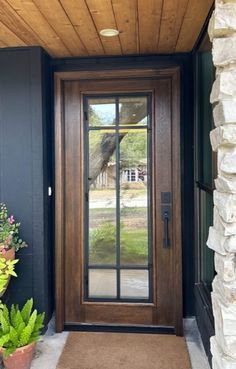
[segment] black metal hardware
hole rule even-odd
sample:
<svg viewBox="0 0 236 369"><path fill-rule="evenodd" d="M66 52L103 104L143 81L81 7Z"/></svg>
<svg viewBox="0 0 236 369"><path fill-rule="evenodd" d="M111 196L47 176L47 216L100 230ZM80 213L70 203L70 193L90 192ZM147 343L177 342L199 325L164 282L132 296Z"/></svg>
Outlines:
<svg viewBox="0 0 236 369"><path fill-rule="evenodd" d="M167 204L171 203L171 192L161 192L161 203L163 204Z"/></svg>
<svg viewBox="0 0 236 369"><path fill-rule="evenodd" d="M83 323L68 323L64 325L64 330L69 331L73 331L96 332L118 332L118 333L122 332L127 333L142 333L142 334L146 333L153 334L170 334L174 335L175 331L174 327L170 326L166 326L142 325L143 326L138 325L112 324L103 324L95 323L97 324Z"/></svg>
<svg viewBox="0 0 236 369"><path fill-rule="evenodd" d="M89 244L88 240L89 236L89 198L91 181L91 177L89 177L89 132L94 131L104 131L104 126L92 126L89 122L89 109L90 99L102 98L98 95L88 95L84 96L84 105L85 109L84 114L85 128L84 132L85 134L84 139L86 144L84 146L84 155L86 159L85 172L85 200L86 204L85 209L86 215L84 220L85 228L86 228L85 235L84 249L85 257L85 269L88 275L88 279L89 281L89 270L96 269L111 269L115 271L116 277L116 297L108 298L90 297L89 295L88 280L84 279L85 301L114 302L126 302L149 303L153 301L153 268L152 264L153 260L152 251L152 229L151 225L152 219L151 215L152 203L151 195L152 191L151 187L152 181L152 175L151 171L152 165L151 161L152 145L151 122L151 114L148 114L147 124L130 127L130 125L120 125L119 99L128 96L139 96L146 97L147 101L148 110L151 111L151 93L140 93L133 95L134 94L103 95L102 99L108 97L114 99L116 115L114 126L106 126L106 129L115 134L116 148L115 154L117 163L120 163L120 139L123 129L132 129L133 131L146 130L147 132L147 141L148 171L147 178L149 178L147 189L148 201L148 224L150 225L148 235L148 266L145 262L143 265L123 265L121 258L120 231L120 215L121 211L120 192L120 165L116 165L116 180L115 178L116 204L116 261L115 265L103 264L95 265L89 264ZM140 298L122 298L120 290L122 271L127 269L142 270L148 271L148 283L149 294L148 298L138 299Z"/></svg>
<svg viewBox="0 0 236 369"><path fill-rule="evenodd" d="M163 205L161 209L162 213L162 219L164 223L164 234L163 243L163 247L166 248L170 247L169 229L169 222L171 218L171 206L169 205Z"/></svg>

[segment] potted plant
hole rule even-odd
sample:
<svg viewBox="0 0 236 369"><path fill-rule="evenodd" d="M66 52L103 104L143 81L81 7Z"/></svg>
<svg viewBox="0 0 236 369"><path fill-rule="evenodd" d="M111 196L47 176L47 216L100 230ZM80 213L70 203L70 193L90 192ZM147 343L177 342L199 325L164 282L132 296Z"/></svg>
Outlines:
<svg viewBox="0 0 236 369"><path fill-rule="evenodd" d="M21 248L26 247L27 245L19 236L19 231L20 223L16 223L13 215L8 215L7 207L4 203L0 203L0 256L11 260L15 258L15 251L17 251Z"/></svg>
<svg viewBox="0 0 236 369"><path fill-rule="evenodd" d="M15 264L20 260L8 260L3 257L0 257L0 297L3 295L7 287L11 276L17 277L17 275L14 270L15 268Z"/></svg>
<svg viewBox="0 0 236 369"><path fill-rule="evenodd" d="M33 299L31 297L25 304L21 311L17 305L11 304L10 312L5 304L2 304L0 311L0 349L2 353L5 369L29 369L31 364L36 342L39 339L41 331L43 327L44 313L38 314L36 309L32 311L33 305Z"/></svg>

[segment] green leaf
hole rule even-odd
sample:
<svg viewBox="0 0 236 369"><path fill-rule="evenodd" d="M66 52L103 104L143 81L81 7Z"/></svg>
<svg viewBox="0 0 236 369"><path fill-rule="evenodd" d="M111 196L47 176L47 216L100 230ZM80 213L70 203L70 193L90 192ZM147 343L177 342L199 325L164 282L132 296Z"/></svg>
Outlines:
<svg viewBox="0 0 236 369"><path fill-rule="evenodd" d="M8 275L4 274L5 275L0 275L0 280L1 280L5 281L8 280Z"/></svg>
<svg viewBox="0 0 236 369"><path fill-rule="evenodd" d="M0 258L0 269L4 268L6 266L5 262L3 258Z"/></svg>
<svg viewBox="0 0 236 369"><path fill-rule="evenodd" d="M9 260L7 261L7 265L14 265L19 262L19 259L15 259L13 260Z"/></svg>
<svg viewBox="0 0 236 369"><path fill-rule="evenodd" d="M21 315L21 314L19 310L17 310L15 315L13 319L12 320L12 324L14 328L18 331L18 327L22 325L22 323L23 323L25 327L25 324Z"/></svg>
<svg viewBox="0 0 236 369"><path fill-rule="evenodd" d="M23 330L19 338L18 348L19 347L20 347L24 346L28 344L31 336L32 331L32 327L29 325L27 325Z"/></svg>
<svg viewBox="0 0 236 369"><path fill-rule="evenodd" d="M10 327L10 320L9 311L7 307L5 306L7 305L3 305L2 309L2 313L4 317L7 322L7 323Z"/></svg>
<svg viewBox="0 0 236 369"><path fill-rule="evenodd" d="M37 317L37 310L34 310L30 317L28 324L23 330L19 338L19 342L20 346L23 346L28 344L32 333L34 329L35 322Z"/></svg>
<svg viewBox="0 0 236 369"><path fill-rule="evenodd" d="M16 277L17 277L17 274L13 271L9 271L9 275Z"/></svg>
<svg viewBox="0 0 236 369"><path fill-rule="evenodd" d="M16 309L13 303L11 306L10 314L10 318L12 322L16 314Z"/></svg>
<svg viewBox="0 0 236 369"><path fill-rule="evenodd" d="M32 298L28 300L24 306L21 311L21 314L22 318L26 324L28 323L32 309L33 305L33 300Z"/></svg>
<svg viewBox="0 0 236 369"><path fill-rule="evenodd" d="M38 335L39 335L39 331L44 327L43 321L44 323L45 313L41 313L40 315L39 313L36 319L34 327L33 334L36 333Z"/></svg>
<svg viewBox="0 0 236 369"><path fill-rule="evenodd" d="M0 281L0 292L2 295L5 291L7 286L7 282L9 281L6 280L4 281Z"/></svg>
<svg viewBox="0 0 236 369"><path fill-rule="evenodd" d="M23 322L17 327L17 330L16 328L18 335L18 339L20 337L22 332L26 326L24 322Z"/></svg>
<svg viewBox="0 0 236 369"><path fill-rule="evenodd" d="M39 338L39 335L31 335L31 339L30 337L28 345L29 344L33 342L37 342Z"/></svg>
<svg viewBox="0 0 236 369"><path fill-rule="evenodd" d="M10 328L9 323L5 318L3 313L1 310L0 317L0 322L3 333L5 334L9 333Z"/></svg>
<svg viewBox="0 0 236 369"><path fill-rule="evenodd" d="M5 359L13 353L14 353L17 347L16 347L13 345L9 347L4 350L3 355L4 359Z"/></svg>
<svg viewBox="0 0 236 369"><path fill-rule="evenodd" d="M28 326L29 324L32 328L32 332L33 331L37 316L37 310L35 309L31 315L29 321Z"/></svg>
<svg viewBox="0 0 236 369"><path fill-rule="evenodd" d="M9 337L12 343L16 348L18 344L18 335L16 330L11 326L10 329Z"/></svg>
<svg viewBox="0 0 236 369"><path fill-rule="evenodd" d="M0 347L4 347L4 345L8 342L10 337L9 334L6 334L0 338Z"/></svg>

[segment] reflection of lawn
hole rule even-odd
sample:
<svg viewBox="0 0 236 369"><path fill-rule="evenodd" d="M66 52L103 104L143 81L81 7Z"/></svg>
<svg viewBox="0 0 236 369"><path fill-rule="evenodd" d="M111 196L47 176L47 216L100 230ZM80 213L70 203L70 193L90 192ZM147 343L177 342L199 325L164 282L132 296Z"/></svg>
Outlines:
<svg viewBox="0 0 236 369"><path fill-rule="evenodd" d="M147 208L145 207L125 207L120 209L120 213L121 217L123 215L145 215L147 211ZM114 214L114 216L116 212L115 208L93 208L89 210L90 217L101 215L102 216L105 214Z"/></svg>
<svg viewBox="0 0 236 369"><path fill-rule="evenodd" d="M128 264L128 263L137 264L146 264L147 262L148 250L147 229L142 229L126 230L125 229L121 231L121 263Z"/></svg>
<svg viewBox="0 0 236 369"><path fill-rule="evenodd" d="M147 222L147 208L143 207L125 207L120 209L120 221L125 223L127 227L136 229L140 227L140 226L144 227ZM102 222L111 221L115 224L116 214L116 210L113 208L93 208L95 209L90 209L89 214L89 222L90 228L100 227Z"/></svg>
<svg viewBox="0 0 236 369"><path fill-rule="evenodd" d="M147 234L147 229L143 228L135 229L126 229L121 225L120 241L121 249L121 264L147 264L148 247ZM93 263L106 264L115 263L115 254L116 227L109 222L105 222L99 229L90 229L90 262Z"/></svg>
<svg viewBox="0 0 236 369"><path fill-rule="evenodd" d="M90 195L92 199L98 199L111 198L111 199L115 198L115 189L95 189L97 190L90 189ZM146 188L138 189L125 189L121 188L121 196L126 198L127 197L132 197L130 198L137 197L135 198L140 197L147 196L147 190Z"/></svg>

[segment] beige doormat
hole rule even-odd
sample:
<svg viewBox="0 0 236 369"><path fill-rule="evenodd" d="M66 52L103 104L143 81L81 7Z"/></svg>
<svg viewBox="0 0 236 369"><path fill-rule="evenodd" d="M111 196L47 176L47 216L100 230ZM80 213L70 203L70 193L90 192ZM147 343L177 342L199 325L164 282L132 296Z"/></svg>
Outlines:
<svg viewBox="0 0 236 369"><path fill-rule="evenodd" d="M191 367L185 339L182 337L177 337L173 335L143 334L121 333L100 333L72 332L69 335L56 369L190 369Z"/></svg>

